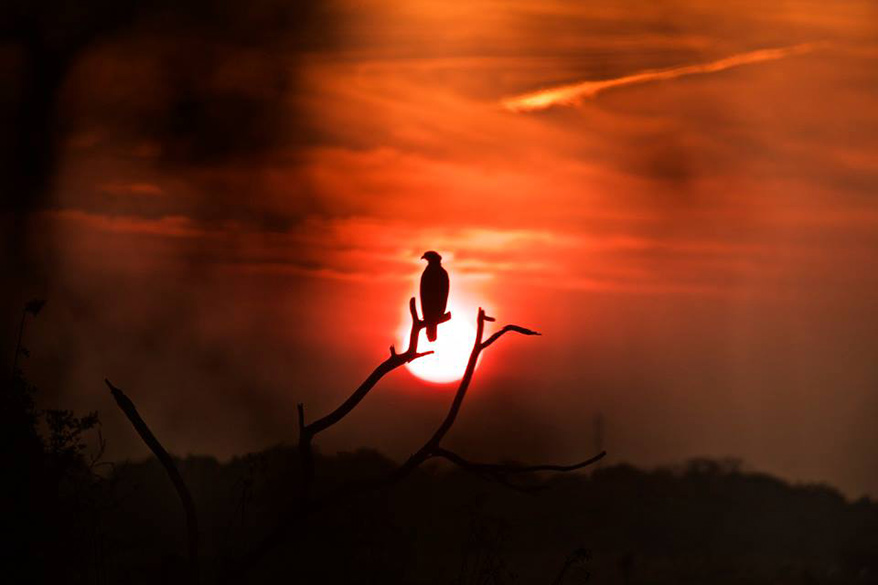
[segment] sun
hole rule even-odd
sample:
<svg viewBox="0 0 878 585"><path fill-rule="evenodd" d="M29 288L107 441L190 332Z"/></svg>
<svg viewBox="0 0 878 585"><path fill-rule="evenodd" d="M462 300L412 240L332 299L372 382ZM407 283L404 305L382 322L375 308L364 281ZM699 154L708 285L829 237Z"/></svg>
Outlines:
<svg viewBox="0 0 878 585"><path fill-rule="evenodd" d="M475 318L476 312L452 305L449 309L453 315L451 320L438 326L437 341L430 343L426 337L426 331L422 329L419 336L418 352L433 350L433 354L422 357L408 363L406 367L415 376L425 381L438 384L454 383L462 378L471 353L476 334L475 327L469 322ZM401 347L407 347L411 324L410 319L407 313L407 321L400 328Z"/></svg>

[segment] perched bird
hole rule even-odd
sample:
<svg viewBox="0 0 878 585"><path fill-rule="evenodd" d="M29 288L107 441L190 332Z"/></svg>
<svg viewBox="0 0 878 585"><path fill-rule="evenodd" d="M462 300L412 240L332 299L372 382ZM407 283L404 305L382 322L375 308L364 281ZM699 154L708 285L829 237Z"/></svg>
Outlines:
<svg viewBox="0 0 878 585"><path fill-rule="evenodd" d="M447 272L441 265L441 257L436 251L428 251L420 258L428 260L428 264L422 275L420 283L420 294L423 317L426 324L427 339L432 342L436 340L438 324L443 321L446 308L449 290L449 278Z"/></svg>

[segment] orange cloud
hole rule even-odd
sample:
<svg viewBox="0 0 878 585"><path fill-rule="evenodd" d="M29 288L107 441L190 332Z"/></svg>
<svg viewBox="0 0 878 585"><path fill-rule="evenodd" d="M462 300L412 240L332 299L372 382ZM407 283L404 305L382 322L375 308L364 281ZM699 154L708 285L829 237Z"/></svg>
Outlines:
<svg viewBox="0 0 878 585"><path fill-rule="evenodd" d="M120 196L125 195L161 195L164 191L158 186L151 183L126 183L117 182L113 183L106 183L99 186L100 191L112 195Z"/></svg>
<svg viewBox="0 0 878 585"><path fill-rule="evenodd" d="M654 70L649 70L617 78L598 81L588 81L545 89L504 99L500 104L507 110L518 113L544 110L552 107L576 105L586 98L593 98L603 91L615 88L656 81L668 80L692 75L713 73L745 65L777 60L810 52L819 47L819 43L806 43L788 47L758 50L731 56L709 63Z"/></svg>
<svg viewBox="0 0 878 585"><path fill-rule="evenodd" d="M121 234L144 235L176 238L185 237L198 237L206 235L204 231L196 228L189 218L181 216L170 216L157 219L150 219L133 216L114 216L103 214L98 214L69 209L50 212L50 216L61 222L97 232L107 232Z"/></svg>

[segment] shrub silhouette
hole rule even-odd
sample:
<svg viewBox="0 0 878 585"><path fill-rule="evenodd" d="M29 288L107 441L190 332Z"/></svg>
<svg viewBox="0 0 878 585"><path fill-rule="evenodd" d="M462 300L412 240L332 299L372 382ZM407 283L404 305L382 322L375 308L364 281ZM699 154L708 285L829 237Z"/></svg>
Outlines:
<svg viewBox="0 0 878 585"><path fill-rule="evenodd" d="M0 399L0 442L4 467L4 479L0 496L5 512L2 549L3 566L7 567L14 582L38 583L63 576L69 579L71 567L81 566L75 559L85 553L82 540L77 533L82 526L79 517L87 513L88 499L80 496L96 479L94 473L100 454L91 459L85 458L83 434L97 428L99 423L96 412L79 417L69 410L38 410L35 405L36 387L27 381L19 364L31 354L23 344L26 320L38 315L45 304L44 299L27 302L23 310L11 375L5 377Z"/></svg>

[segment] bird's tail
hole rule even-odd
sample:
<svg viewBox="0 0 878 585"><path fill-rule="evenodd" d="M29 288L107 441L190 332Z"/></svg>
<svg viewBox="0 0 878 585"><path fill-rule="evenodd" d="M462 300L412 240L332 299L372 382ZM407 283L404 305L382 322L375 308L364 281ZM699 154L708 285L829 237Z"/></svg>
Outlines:
<svg viewBox="0 0 878 585"><path fill-rule="evenodd" d="M426 332L427 338L431 343L437 339L437 329L438 325L434 323L435 324L428 324L426 327Z"/></svg>

